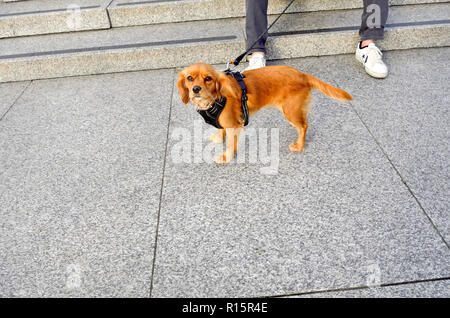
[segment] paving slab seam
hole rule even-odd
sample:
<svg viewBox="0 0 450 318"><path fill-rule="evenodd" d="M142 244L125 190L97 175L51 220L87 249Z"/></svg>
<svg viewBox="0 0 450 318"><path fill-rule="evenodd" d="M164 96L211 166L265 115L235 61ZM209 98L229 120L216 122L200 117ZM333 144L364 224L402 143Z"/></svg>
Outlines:
<svg viewBox="0 0 450 318"><path fill-rule="evenodd" d="M0 121L4 120L3 119L6 115L13 107L17 102L23 95L30 85L32 84L33 80L31 80L22 91L19 95L7 109L2 115L1 113Z"/></svg>
<svg viewBox="0 0 450 318"><path fill-rule="evenodd" d="M109 24L110 29L111 28L113 27L112 24L111 18L110 16L109 9L111 5L114 0L110 0L109 4L105 6L105 9Z"/></svg>
<svg viewBox="0 0 450 318"><path fill-rule="evenodd" d="M169 70L173 68L171 67L160 67L156 68L135 70L117 71L114 72L100 73L85 74L79 75L69 75L60 77L60 76L42 78L30 80L14 81L0 82L0 84L13 83L32 81L43 81L59 79L71 78L84 77L96 76L110 74L115 74L132 73L163 70ZM183 67L179 67L180 70Z"/></svg>
<svg viewBox="0 0 450 318"><path fill-rule="evenodd" d="M373 286L361 286L342 288L333 289L325 290L321 290L306 292L280 295L256 297L257 298L280 298L285 297L298 296L318 294L324 294L332 292L337 292L357 290L363 290L372 288L377 287L389 287L405 285L410 285L420 283L434 282L450 280L450 277L444 277L440 278L436 278L420 280L406 281L402 282L388 283L384 283L379 285Z"/></svg>
<svg viewBox="0 0 450 318"><path fill-rule="evenodd" d="M155 267L156 261L157 249L159 229L160 219L160 215L162 204L162 198L164 186L165 172L166 165L169 140L170 126L171 118L173 103L173 96L175 85L175 81L174 81L176 73L176 68L173 69L171 96L169 111L168 118L167 132L166 137L165 150L163 164L162 168L163 168L161 180L161 184L159 202L156 228L155 235L154 248L154 252L151 277L149 297L152 297L153 288L154 274Z"/></svg>
<svg viewBox="0 0 450 318"><path fill-rule="evenodd" d="M402 182L410 193L417 203L419 207L427 218L428 220L449 250L450 246L449 244L439 230L432 219L426 211L415 194L414 193L400 172L394 164L391 159L382 146L363 119L354 106L352 102L348 102L351 106L351 107L374 140L380 149L395 171L400 178Z"/></svg>

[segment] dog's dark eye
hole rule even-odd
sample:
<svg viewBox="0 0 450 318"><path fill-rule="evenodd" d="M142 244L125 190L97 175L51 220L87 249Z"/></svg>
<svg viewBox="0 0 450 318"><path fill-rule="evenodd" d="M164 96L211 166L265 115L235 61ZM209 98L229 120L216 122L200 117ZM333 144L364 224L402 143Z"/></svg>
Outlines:
<svg viewBox="0 0 450 318"><path fill-rule="evenodd" d="M193 81L194 80L192 76L188 76L187 79L189 81Z"/></svg>
<svg viewBox="0 0 450 318"><path fill-rule="evenodd" d="M208 75L205 79L205 81L210 81L213 79L209 76Z"/></svg>

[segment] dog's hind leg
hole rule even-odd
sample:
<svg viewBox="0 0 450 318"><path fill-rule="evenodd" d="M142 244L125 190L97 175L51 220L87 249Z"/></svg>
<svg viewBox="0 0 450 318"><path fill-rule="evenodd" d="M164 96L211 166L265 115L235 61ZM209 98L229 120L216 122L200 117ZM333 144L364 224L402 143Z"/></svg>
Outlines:
<svg viewBox="0 0 450 318"><path fill-rule="evenodd" d="M304 150L305 144L306 132L308 128L308 124L306 123L294 123L290 123L295 126L298 132L299 136L297 141L289 145L289 149L293 152L300 152Z"/></svg>
<svg viewBox="0 0 450 318"><path fill-rule="evenodd" d="M304 150L305 144L306 134L308 127L307 118L308 110L308 106L310 99L310 90L305 89L298 92L287 100L282 107L283 113L286 118L290 123L293 126L297 129L298 133L298 140L290 145L289 147L292 152L300 152Z"/></svg>

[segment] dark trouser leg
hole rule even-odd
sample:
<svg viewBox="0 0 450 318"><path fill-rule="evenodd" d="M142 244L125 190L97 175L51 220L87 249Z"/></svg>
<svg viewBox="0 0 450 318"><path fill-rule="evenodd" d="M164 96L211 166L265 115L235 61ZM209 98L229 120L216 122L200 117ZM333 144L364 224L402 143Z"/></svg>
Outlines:
<svg viewBox="0 0 450 318"><path fill-rule="evenodd" d="M362 20L361 27L359 33L362 41L367 40L380 40L384 38L384 28L388 17L389 5L388 0L363 0L364 6L364 10L362 16Z"/></svg>
<svg viewBox="0 0 450 318"><path fill-rule="evenodd" d="M246 0L246 24L247 46L247 50L267 28L267 14L268 0ZM266 52L265 45L267 38L267 33L254 46L252 50L248 53L259 52Z"/></svg>

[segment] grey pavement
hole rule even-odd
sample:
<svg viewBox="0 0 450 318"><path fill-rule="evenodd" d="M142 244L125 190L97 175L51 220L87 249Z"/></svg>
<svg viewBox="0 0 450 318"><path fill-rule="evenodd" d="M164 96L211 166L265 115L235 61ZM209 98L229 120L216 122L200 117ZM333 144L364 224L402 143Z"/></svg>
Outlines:
<svg viewBox="0 0 450 318"><path fill-rule="evenodd" d="M154 251L155 227L158 212L170 96L160 88L172 86L173 70L136 73L115 74L98 77L83 77L54 80L34 81L0 123L1 172L0 177L1 234L0 241L1 295L49 297L64 296L133 296L144 297L149 295Z"/></svg>
<svg viewBox="0 0 450 318"><path fill-rule="evenodd" d="M404 51L393 53L384 53L389 63L392 57L391 71L394 75L382 81L356 81L352 79L365 76L364 70L352 67L355 62L342 56L333 61L346 67L345 74L340 76L332 64L324 65L332 74L332 81L336 84L342 85L354 92L355 101L352 105L378 143L420 204L422 209L444 237L450 243L450 224L449 219L450 195L450 130L448 125L450 117L450 74L447 66L441 62L446 59L449 49L433 50Z"/></svg>
<svg viewBox="0 0 450 318"><path fill-rule="evenodd" d="M182 146L194 153L199 145L194 142L201 126L202 151L209 146L206 137L210 131L191 107L182 104L175 87L177 70L169 69L0 84L0 92L5 98L0 101L0 225L0 296L192 297L267 296L354 297L450 297L449 202L449 81L448 48L391 51L385 57L392 71L386 80L376 80L367 76L352 55L346 55L274 61L273 63L290 65L347 90L355 99L350 103L341 103L314 92L306 150L300 154L292 154L287 147L296 137L296 132L276 110L267 109L253 117L247 131L265 128L279 136L279 149L273 136L269 143L279 154L276 169L266 174L268 163L235 160L227 166L200 161L190 153L179 163L180 135L192 138ZM250 141L241 148L249 151Z"/></svg>

